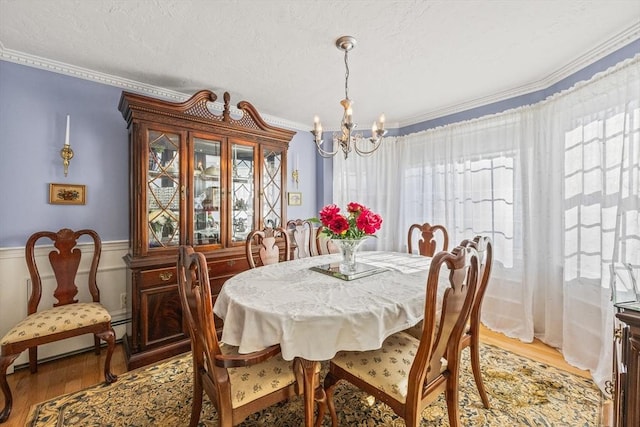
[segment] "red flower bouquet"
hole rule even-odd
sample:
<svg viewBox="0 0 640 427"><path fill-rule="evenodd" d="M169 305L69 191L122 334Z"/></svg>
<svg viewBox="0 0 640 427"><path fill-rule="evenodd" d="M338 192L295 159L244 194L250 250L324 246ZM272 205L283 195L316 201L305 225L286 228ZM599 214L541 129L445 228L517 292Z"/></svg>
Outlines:
<svg viewBox="0 0 640 427"><path fill-rule="evenodd" d="M375 232L381 228L382 220L381 216L373 212L368 208L358 203L352 202L347 205L347 215L340 214L340 208L334 204L326 205L319 213L320 219L314 218L313 221L319 222L325 227L322 232L326 235L333 239L352 239L354 240L369 236L373 236Z"/></svg>

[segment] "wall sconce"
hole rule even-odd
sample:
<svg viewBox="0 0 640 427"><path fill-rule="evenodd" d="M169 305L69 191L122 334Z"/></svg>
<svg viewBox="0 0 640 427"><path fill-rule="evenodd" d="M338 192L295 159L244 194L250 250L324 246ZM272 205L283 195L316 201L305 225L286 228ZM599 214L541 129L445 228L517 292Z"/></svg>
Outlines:
<svg viewBox="0 0 640 427"><path fill-rule="evenodd" d="M64 172L65 178L68 173L68 168L70 161L73 157L74 153L69 144L70 119L70 115L67 115L66 130L65 142L63 147L60 152L60 156L61 156L63 160Z"/></svg>
<svg viewBox="0 0 640 427"><path fill-rule="evenodd" d="M291 176L292 176L292 180L295 184L297 190L298 187L299 181L299 160L298 155L296 155Z"/></svg>
<svg viewBox="0 0 640 427"><path fill-rule="evenodd" d="M299 180L299 173L298 169L294 169L292 172L292 179L296 186L296 188L298 188Z"/></svg>

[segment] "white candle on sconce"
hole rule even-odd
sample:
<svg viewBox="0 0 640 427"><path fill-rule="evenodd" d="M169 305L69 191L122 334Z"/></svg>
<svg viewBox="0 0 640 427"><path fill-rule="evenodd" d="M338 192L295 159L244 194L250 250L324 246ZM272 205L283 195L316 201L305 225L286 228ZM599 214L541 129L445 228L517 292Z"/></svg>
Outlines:
<svg viewBox="0 0 640 427"><path fill-rule="evenodd" d="M294 168L295 170L299 170L299 156L300 155L296 154L294 164Z"/></svg>
<svg viewBox="0 0 640 427"><path fill-rule="evenodd" d="M70 123L70 115L67 115L66 127L65 146L69 146L69 141Z"/></svg>

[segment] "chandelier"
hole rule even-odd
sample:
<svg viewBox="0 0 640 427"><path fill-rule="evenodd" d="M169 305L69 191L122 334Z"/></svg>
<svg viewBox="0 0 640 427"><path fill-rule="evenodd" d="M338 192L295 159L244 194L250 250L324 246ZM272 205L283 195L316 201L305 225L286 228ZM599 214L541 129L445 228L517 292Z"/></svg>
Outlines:
<svg viewBox="0 0 640 427"><path fill-rule="evenodd" d="M336 40L336 47L344 52L345 71L345 98L339 103L343 106L344 111L339 131L333 133L333 151L329 151L322 148L324 142L322 138L322 126L317 115L314 119L314 126L311 132L314 136L314 141L320 155L327 158L336 155L341 148L346 159L352 150L361 156L366 156L371 154L379 148L384 137L387 132L384 128L385 116L381 114L379 120L373 123L370 138L365 138L361 132L353 132L357 126L353 121L352 101L348 97L348 80L349 76L348 53L355 47L357 42L355 38L351 36L342 36Z"/></svg>

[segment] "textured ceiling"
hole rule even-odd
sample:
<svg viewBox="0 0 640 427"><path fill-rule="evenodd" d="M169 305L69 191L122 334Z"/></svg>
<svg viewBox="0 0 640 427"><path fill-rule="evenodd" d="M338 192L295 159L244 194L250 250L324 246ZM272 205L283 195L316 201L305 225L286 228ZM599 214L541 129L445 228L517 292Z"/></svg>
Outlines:
<svg viewBox="0 0 640 427"><path fill-rule="evenodd" d="M354 100L354 118L365 130L382 111L390 124L404 124L543 88L615 48L613 40L630 42L639 37L640 0L509 0L385 1L381 0L323 1L297 0L0 0L0 48L5 52L18 52L188 94L207 87L220 95L229 90L234 104L243 99L253 103L262 113L310 126L314 115L320 115L326 128L335 128L341 116L340 99L344 98L344 54L333 45L340 35L353 35L359 43L350 54L349 96Z"/></svg>

